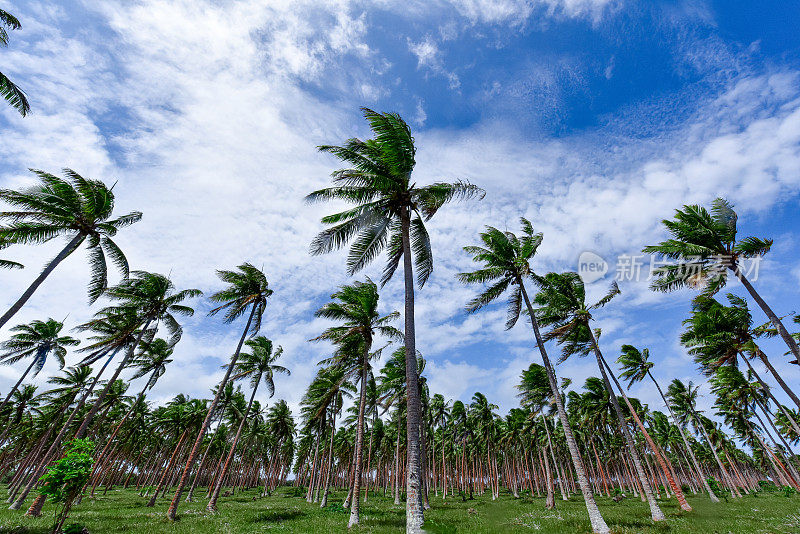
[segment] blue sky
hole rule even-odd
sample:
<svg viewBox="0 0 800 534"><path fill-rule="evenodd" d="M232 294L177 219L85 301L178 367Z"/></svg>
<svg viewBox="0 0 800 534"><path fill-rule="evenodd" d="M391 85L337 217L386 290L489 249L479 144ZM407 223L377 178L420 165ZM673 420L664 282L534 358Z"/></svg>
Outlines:
<svg viewBox="0 0 800 534"><path fill-rule="evenodd" d="M327 325L312 313L338 285L347 282L343 253L311 258L306 251L323 215L336 207L303 205L303 195L326 184L337 161L316 152L315 146L368 134L358 106L400 112L413 127L418 146L417 181L465 178L487 189L484 201L446 207L430 224L436 262L435 273L418 295L418 347L429 361L427 372L432 389L465 401L480 390L505 410L514 406L518 373L538 358L526 328L505 332L502 304L467 318L462 308L476 289L460 287L453 275L471 267L460 247L473 242L485 224L516 230L519 216L527 216L546 237L535 266L539 271L576 269L579 253L592 250L611 262L665 237L658 221L685 203L707 203L721 195L736 203L743 233L776 238L776 245L761 266L757 287L780 314L798 311L798 191L800 187L800 13L790 2L586 0L295 1L291 2L178 0L41 2L0 0L0 7L16 14L24 24L0 55L0 68L28 92L34 112L24 120L8 108L0 108L0 184L14 188L31 182L28 166L54 171L64 166L116 184L119 211L141 209L145 219L118 238L135 268L170 273L179 287L220 288L213 271L248 261L263 266L275 290L263 332L283 346L292 377L277 384L276 395L295 406L327 347L305 342ZM652 294L645 281L622 283L622 295L597 315L607 356L616 357L622 342L651 348L659 380L701 380L677 341L692 293ZM210 305L200 298L172 366L153 393L157 401L181 392L201 396L220 378L219 368L236 344L237 330L205 315ZM90 316L84 289L88 274L83 253L77 253L46 282L17 319L65 317L71 326ZM9 250L5 255L29 265L25 271L2 274L0 294L10 303L61 243ZM592 361L574 360L558 367L577 387L596 370ZM800 368L788 365L779 342L764 346L789 383L796 383ZM386 311L402 307L400 280L388 284L382 296ZM652 388L636 387L633 392L655 408L661 406ZM0 367L0 390L6 389L19 370ZM614 273L590 285L592 295L603 294ZM364 274L376 275L379 262Z"/></svg>

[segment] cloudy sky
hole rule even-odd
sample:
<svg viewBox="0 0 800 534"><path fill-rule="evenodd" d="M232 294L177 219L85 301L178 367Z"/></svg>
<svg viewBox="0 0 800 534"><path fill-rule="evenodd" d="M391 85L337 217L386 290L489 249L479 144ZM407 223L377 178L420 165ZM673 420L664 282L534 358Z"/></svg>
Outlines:
<svg viewBox="0 0 800 534"><path fill-rule="evenodd" d="M343 253L311 258L307 247L332 206L303 204L303 195L326 184L337 162L314 147L369 134L358 107L400 112L412 126L418 146L416 183L466 178L486 189L486 199L448 206L429 224L437 268L417 299L418 347L428 361L426 372L432 391L467 401L478 390L506 410L516 405L514 386L522 369L539 359L526 328L503 331L505 310L501 304L468 318L462 308L477 289L459 286L453 275L472 266L461 246L473 243L485 224L514 230L524 215L546 236L535 265L539 272L575 270L581 252L592 251L609 261L609 274L590 285L593 296L603 293L614 276L617 259L665 237L659 221L684 203L707 203L720 195L736 204L743 233L775 238L775 247L760 265L757 287L780 315L798 310L798 192L800 181L800 13L786 1L742 2L691 0L316 0L312 1L214 0L0 0L0 7L16 14L24 26L0 52L0 69L28 93L34 113L25 118L0 105L0 186L14 188L32 184L29 166L54 172L64 167L116 185L119 213L141 209L145 217L118 238L134 268L169 274L179 288L220 289L214 270L248 261L263 267L274 290L262 332L285 348L283 362L293 373L277 382L276 395L295 407L328 346L307 343L327 325L312 314L337 286L347 282ZM659 380L701 380L678 340L692 293L652 294L643 280L621 282L622 295L596 315L606 356L615 359L623 342L650 348ZM152 395L161 402L180 392L204 397L217 380L242 328L207 316L209 302L198 298L173 362ZM90 317L85 288L90 273L82 250L60 265L14 321L64 317L69 328ZM14 247L3 252L29 268L0 276L0 296L8 306L64 243L52 242L40 247ZM593 361L574 359L557 368L578 386L597 370ZM800 368L788 365L782 344L770 341L765 347L791 386L797 384ZM382 292L384 310L402 309L402 283L396 278ZM0 366L0 391L6 391L22 369ZM655 409L661 404L647 383L632 391ZM380 273L379 261L364 274ZM38 381L57 369L49 364Z"/></svg>

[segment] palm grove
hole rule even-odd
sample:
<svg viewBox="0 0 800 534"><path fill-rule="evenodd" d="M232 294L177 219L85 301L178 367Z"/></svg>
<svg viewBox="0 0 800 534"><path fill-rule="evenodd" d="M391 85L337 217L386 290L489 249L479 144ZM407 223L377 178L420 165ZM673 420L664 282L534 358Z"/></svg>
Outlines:
<svg viewBox="0 0 800 534"><path fill-rule="evenodd" d="M384 269L378 284L367 277L337 288L315 314L331 324L312 340L331 348L302 398L300 414L292 414L285 400L262 405L255 397L266 389L271 399L277 381L290 370L279 364L283 349L260 332L273 290L263 272L249 262L217 273L222 288L210 295L213 314L238 332L221 380L204 400L178 394L163 406L148 402L147 393L167 370L182 334L181 318L191 316L200 290L176 287L167 275L130 269L125 255L112 238L140 220L142 213L115 214L113 189L66 168L61 176L34 169L37 184L21 191L0 190L8 210L0 213L2 247L43 244L62 237L67 243L1 316L0 327L8 324L64 259L83 246L89 251L89 302L103 302L90 319L69 329L52 317L10 327L0 350L0 360L19 369L19 377L0 402L0 476L7 485L9 507L40 515L45 502L41 482L72 449L90 450L93 462L74 503L112 487L137 488L144 506L165 505L168 519L178 519L180 503L205 498L211 514L235 493L258 486L265 496L281 485L295 485L298 497L326 508L332 488L344 489L349 528L360 523L361 504L381 494L406 507L406 532L422 532L425 512L439 500L480 494L543 497L545 508L555 508L559 499L583 498L592 531L611 532L595 499L631 495L647 503L652 521L666 521L658 502L674 498L685 513L692 513L688 498L737 498L771 484L800 490L798 463L791 447L800 440L800 402L761 347L761 339L779 337L797 361L797 338L746 277L740 262L769 252L771 240L737 236L737 216L730 203L718 198L710 207L684 206L663 223L670 238L643 251L673 260L657 271L652 289L665 292L687 287L697 291L680 339L710 384L717 421L698 408L698 385L679 381L657 382L647 347L607 347L593 322L620 292L615 283L599 301L591 302L577 273L537 273L531 263L544 237L523 217L517 233L488 226L465 250L465 270L457 279L476 288L476 296L465 305L471 314L503 298L507 307L506 328L530 328L532 364L519 372L519 407L500 417L494 404L478 391L467 404L430 391L424 374L425 360L415 341L414 297L433 273L433 250L426 225L451 201L480 201L485 192L464 180L419 186L412 178L416 150L409 126L396 114L362 110L375 137L319 147L346 165L332 174L332 186L308 194L308 203L336 201L350 207L322 218L325 227L311 244L311 254L326 254L347 247L346 271L353 276L383 255ZM576 389L556 373L556 364L575 357L591 357L598 373ZM402 266L403 312L381 310L379 294ZM627 388L640 381L654 384L662 403L652 409L626 394ZM738 279L768 321L758 324L747 299L731 294L719 297L730 275ZM29 109L23 93L0 74L3 96L24 115ZM50 359L61 369L41 386L29 383ZM109 260L122 276L119 284L108 285ZM12 30L20 25L10 14L0 11L3 23ZM786 406L775 397L775 387L794 404ZM0 267L23 268L20 264L4 258ZM761 375L750 361L756 360L768 371Z"/></svg>

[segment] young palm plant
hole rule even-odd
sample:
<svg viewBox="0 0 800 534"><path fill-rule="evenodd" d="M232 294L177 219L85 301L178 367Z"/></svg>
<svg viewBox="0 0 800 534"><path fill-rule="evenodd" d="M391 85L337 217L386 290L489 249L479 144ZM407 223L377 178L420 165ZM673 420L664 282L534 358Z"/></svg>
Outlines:
<svg viewBox="0 0 800 534"><path fill-rule="evenodd" d="M713 201L710 212L700 205L687 205L676 211L674 219L661 221L673 237L656 245L644 247L643 252L657 254L676 261L676 263L660 267L654 271L655 279L651 286L656 291L671 291L685 287L703 287L705 295L712 296L726 284L728 271L732 272L767 316L796 359L800 360L800 349L796 341L785 327L780 319L756 290L741 270L741 260L762 256L770 251L773 241L751 236L739 239L737 235L737 223L738 217L731 204L726 199L718 198Z"/></svg>
<svg viewBox="0 0 800 534"><path fill-rule="evenodd" d="M545 339L556 339L562 346L562 362L576 353L583 356L594 353L605 386L617 417L620 432L626 442L629 453L650 508L652 521L664 521L665 517L654 496L626 422L625 417L606 371L607 365L599 348L595 333L591 328L592 312L604 306L619 292L615 282L607 295L594 304L588 305L585 300L586 294L583 282L577 273L570 272L562 274L550 273L542 278L535 279L540 288L534 300L540 306L536 313L542 325L550 327L550 331L545 335Z"/></svg>
<svg viewBox="0 0 800 534"><path fill-rule="evenodd" d="M482 267L474 272L458 274L458 279L464 283L492 283L487 289L467 304L467 311L472 313L498 299L510 289L506 326L508 330L517 323L524 304L529 316L536 343L545 367L549 384L565 434L567 444L594 533L608 533L609 529L598 509L586 473L558 388L556 374L547 353L537 318L526 289L525 281L535 278L530 262L542 241L542 234L534 232L532 225L527 219L521 218L522 233L520 238L511 232L504 232L492 227L487 227L486 231L480 234L483 245L463 247Z"/></svg>
<svg viewBox="0 0 800 534"><path fill-rule="evenodd" d="M356 207L323 218L321 222L332 226L316 236L311 246L312 255L327 253L343 247L353 239L347 260L347 269L350 275L360 271L384 250L388 248L388 259L381 281L384 285L393 275L403 259L405 295L404 317L405 321L404 344L405 348L408 396L407 436L409 453L407 475L406 530L410 533L420 532L424 521L422 491L422 464L420 436L421 406L418 391L418 372L416 368L413 262L417 270L417 284L423 286L433 270L433 260L429 236L424 223L432 218L442 206L453 200L484 196L483 190L467 182L445 183L441 182L419 187L412 180L416 150L409 126L396 113L379 113L366 108L361 109L375 137L367 140L351 139L341 146L319 146L320 150L334 155L350 167L333 172L333 186L310 193L305 199L310 202L337 200L352 204Z"/></svg>
<svg viewBox="0 0 800 534"><path fill-rule="evenodd" d="M88 288L90 303L96 301L108 286L106 256L108 256L124 278L128 276L129 267L125 255L112 239L120 229L138 222L143 214L135 211L112 220L114 205L114 193L103 182L84 178L71 169L64 169L65 179L39 170L31 171L41 179L38 184L22 191L0 190L0 199L19 210L0 212L0 222L7 223L0 231L0 243L42 244L60 236L69 236L70 240L54 259L50 261L20 297L0 319L1 329L24 305L52 271L84 242L88 241L89 259L92 270L92 276Z"/></svg>
<svg viewBox="0 0 800 534"><path fill-rule="evenodd" d="M209 406L205 419L201 425L167 513L168 520L175 520L182 493L187 483L193 465L198 455L204 436L218 405L220 398L237 362L243 345L247 336L255 336L260 329L267 300L273 293L263 272L249 263L243 263L235 271L223 270L217 271L217 275L228 286L209 297L212 301L221 305L211 310L210 316L224 311L224 323L232 323L249 311L248 318L236 349L227 366L225 375L217 388L216 394Z"/></svg>
<svg viewBox="0 0 800 534"><path fill-rule="evenodd" d="M19 112L24 118L30 111L30 106L28 101L24 92L10 80L7 76L0 72L0 94L6 101L11 106ZM18 30L22 27L20 21L10 13L4 10L0 9L0 47L6 47L8 44L8 35L7 30Z"/></svg>

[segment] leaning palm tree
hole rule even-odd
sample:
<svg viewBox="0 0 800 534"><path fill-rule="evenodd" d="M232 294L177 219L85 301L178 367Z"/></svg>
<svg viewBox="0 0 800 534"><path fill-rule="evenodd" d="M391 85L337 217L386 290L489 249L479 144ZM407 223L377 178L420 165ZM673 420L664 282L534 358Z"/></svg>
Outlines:
<svg viewBox="0 0 800 534"><path fill-rule="evenodd" d="M527 219L521 217L522 233L520 237L510 232L504 232L492 227L487 227L486 231L480 234L483 245L463 247L482 267L476 271L457 275L462 283L492 283L487 289L468 303L467 311L472 313L499 298L510 289L506 327L510 329L517 323L524 304L529 316L537 346L545 367L552 397L555 401L559 417L563 427L567 444L589 516L593 531L597 533L608 533L609 529L599 511L586 475L586 471L577 446L557 384L557 377L547 353L536 316L525 286L525 281L535 277L530 262L542 241L542 234L534 232L532 225Z"/></svg>
<svg viewBox="0 0 800 534"><path fill-rule="evenodd" d="M187 299L198 296L202 293L197 289L175 290L174 284L164 275L142 271L134 271L131 277L108 289L105 294L114 303L98 312L99 321L103 323L109 317L123 317L123 332L118 336L111 336L121 343L129 339L131 333L138 330L135 340L131 344L117 346L118 349L124 346L128 349L101 393L93 400L92 405L75 434L75 438L82 438L88 430L91 423L103 404L105 398L113 389L120 374L127 366L136 348L146 334L153 331L148 327L154 324L163 324L174 340L180 339L182 329L174 315L191 316L195 310L181 303ZM39 464L29 479L25 490L12 505L10 509L19 509L50 460L60 449L63 439L73 419L77 416L98 383L100 375L116 353L116 349L109 352L107 360L94 379L90 387L82 396L58 434L50 445ZM28 510L28 515L38 515L44 503L44 496L40 495ZM130 316L135 318L128 323ZM85 327L90 328L91 321Z"/></svg>
<svg viewBox="0 0 800 534"><path fill-rule="evenodd" d="M219 384L214 398L210 404L205 418L199 430L183 471L174 496L167 513L168 520L175 520L182 493L187 483L192 468L200 449L204 436L218 405L221 396L232 374L247 336L255 336L260 329L267 300L273 293L263 272L249 263L242 263L235 271L217 270L217 276L228 285L209 298L220 305L210 311L209 316L224 312L224 323L231 323L247 313L249 308L249 315L236 349L227 366L225 375Z"/></svg>
<svg viewBox="0 0 800 534"><path fill-rule="evenodd" d="M25 93L0 71L0 95L15 109L24 117L30 112L30 106L27 100ZM8 34L6 28L10 30L17 30L21 28L21 24L19 20L7 11L0 9L0 47L6 47L8 44Z"/></svg>
<svg viewBox="0 0 800 534"><path fill-rule="evenodd" d="M645 377L649 377L655 386L668 410L672 419L680 434L686 450L701 481L711 500L716 503L720 502L710 486L706 477L689 443L684 431L671 406L667 400L660 386L651 373L654 363L649 360L649 349L645 348L641 351L628 343L621 347L622 352L617 361L622 367L623 371L620 376L623 380L627 381L629 390L634 383L642 381Z"/></svg>
<svg viewBox="0 0 800 534"><path fill-rule="evenodd" d="M275 363L284 351L280 346L274 349L272 341L263 336L259 336L246 342L250 352L243 353L233 369L235 373L231 379L236 380L250 378L251 396L244 412L222 469L217 477L216 486L207 507L208 511L213 512L217 510L217 502L223 481L228 471L243 428L253 405L256 393L262 379L270 394L270 398L275 394L274 373L290 375L290 371L286 368Z"/></svg>
<svg viewBox="0 0 800 534"><path fill-rule="evenodd" d="M754 288L741 269L741 260L759 257L770 251L773 241L751 236L737 239L737 223L738 217L731 204L726 199L718 198L713 201L710 212L700 205L687 205L676 211L674 219L661 221L673 237L653 246L645 247L642 252L656 254L675 260L674 264L662 266L654 270L655 279L651 286L656 291L671 291L685 287L704 287L704 293L710 297L726 285L728 271L732 272L758 304L789 348L794 357L800 360L800 348L777 315Z"/></svg>
<svg viewBox="0 0 800 534"><path fill-rule="evenodd" d="M353 137L341 146L319 146L320 150L334 155L351 167L338 170L333 173L334 186L313 192L305 198L310 202L340 200L356 206L345 211L324 217L321 222L332 226L319 234L311 244L311 253L317 255L341 248L354 239L347 260L347 269L350 275L360 271L388 247L388 261L383 273L382 285L389 280L403 259L405 295L405 339L408 404L407 430L408 450L406 521L407 532L420 532L424 519L421 489L422 463L420 437L421 407L417 382L414 310L413 260L417 270L417 284L422 287L434 268L429 236L423 222L430 220L442 206L452 200L483 196L483 190L467 182L445 183L441 182L419 187L412 180L416 150L409 126L397 113L379 113L366 108L361 108L376 138L364 141Z"/></svg>
<svg viewBox="0 0 800 534"><path fill-rule="evenodd" d="M64 324L51 318L46 321L36 320L28 324L18 325L12 329L13 335L0 346L0 363L7 364L12 364L29 357L31 362L4 399L0 405L0 414L28 374L33 370L33 377L37 375L51 354L58 360L59 367L63 368L67 351L66 347L77 346L80 342L70 336L62 336L60 333Z"/></svg>
<svg viewBox="0 0 800 534"><path fill-rule="evenodd" d="M561 274L549 273L544 277L535 279L540 288L534 300L540 307L535 313L542 325L550 327L550 331L545 335L545 339L556 339L562 346L562 355L560 361L564 361L574 354L585 356L593 353L616 415L620 432L625 440L632 461L649 505L653 521L664 521L665 517L654 496L626 422L625 417L606 371L608 367L598 345L596 334L591 327L592 313L605 305L620 292L615 282L607 295L594 304L587 304L585 287L579 275L573 271ZM646 430L640 425L640 429L644 435ZM637 418L635 412L631 409L632 415ZM620 389L624 397L624 391Z"/></svg>
<svg viewBox="0 0 800 534"><path fill-rule="evenodd" d="M382 317L378 312L379 295L377 285L368 278L366 281L343 286L331 296L332 302L326 303L314 315L341 323L327 329L314 340L330 340L341 347L331 363L347 365L348 370L359 376L360 386L360 394L358 404L358 420L356 430L354 471L352 492L353 498L350 513L348 528L359 523L359 501L360 483L362 472L362 456L367 387L367 382L370 370L369 362L374 336L378 334L391 339L401 339L403 334L389 324L400 316L398 312L393 312ZM354 359L346 357L354 352L358 356Z"/></svg>
<svg viewBox="0 0 800 534"><path fill-rule="evenodd" d="M7 244L40 244L62 236L68 236L70 240L54 259L50 261L20 297L0 319L0 328L8 322L23 306L52 271L84 242L88 240L89 260L93 272L88 288L90 302L96 301L108 286L106 256L108 256L124 277L128 277L128 263L124 254L112 239L120 229L138 222L143 214L134 212L112 219L114 204L114 193L103 182L84 178L72 170L64 169L65 179L39 170L31 170L41 179L38 184L22 191L0 190L0 199L18 210L0 212L0 222L7 223L0 231L0 242Z"/></svg>

